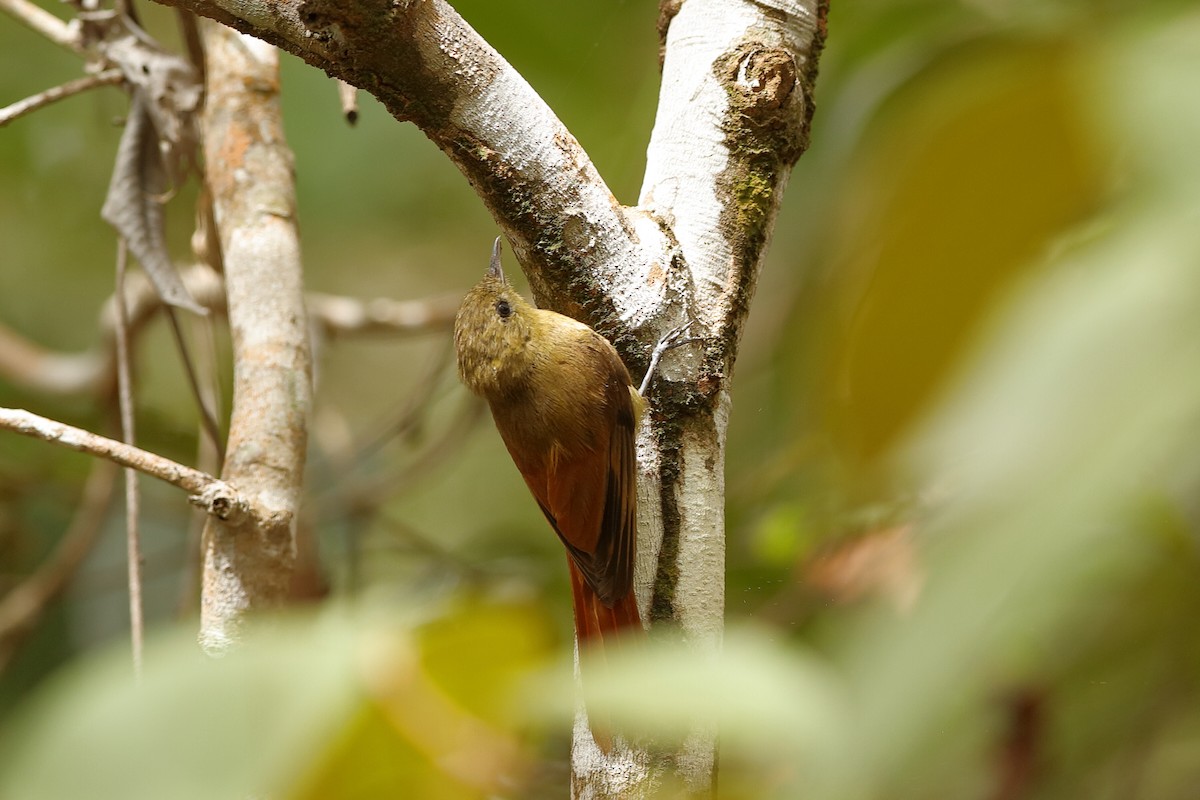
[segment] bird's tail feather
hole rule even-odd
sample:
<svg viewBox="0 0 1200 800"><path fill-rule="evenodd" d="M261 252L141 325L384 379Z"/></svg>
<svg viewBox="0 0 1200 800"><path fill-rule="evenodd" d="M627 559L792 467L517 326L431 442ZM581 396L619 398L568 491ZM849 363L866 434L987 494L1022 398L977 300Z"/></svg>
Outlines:
<svg viewBox="0 0 1200 800"><path fill-rule="evenodd" d="M587 583L573 561L569 560L571 578L576 637L579 650L580 679L586 687L587 681L607 668L610 657L642 640L645 635L633 590L610 607L604 604ZM587 706L588 719L595 742L606 754L612 751L612 727L607 713L593 703Z"/></svg>

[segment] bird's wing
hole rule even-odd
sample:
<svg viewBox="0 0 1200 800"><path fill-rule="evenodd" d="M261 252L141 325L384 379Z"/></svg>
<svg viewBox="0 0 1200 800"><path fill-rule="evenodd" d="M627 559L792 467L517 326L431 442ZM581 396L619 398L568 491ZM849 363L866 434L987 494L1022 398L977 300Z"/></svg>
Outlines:
<svg viewBox="0 0 1200 800"><path fill-rule="evenodd" d="M635 414L624 367L614 351L603 351L597 354L616 362L602 365L610 378L597 404L589 441L572 447L556 445L536 463L517 463L537 502L587 582L605 604L611 606L630 592L635 559L636 503ZM509 447L516 461L518 448Z"/></svg>
<svg viewBox="0 0 1200 800"><path fill-rule="evenodd" d="M611 606L630 592L632 585L636 535L636 465L634 447L634 423L627 392L623 391L624 403L617 409L613 424L596 450L581 457L558 459L550 478L547 503L539 503L589 585L605 605Z"/></svg>

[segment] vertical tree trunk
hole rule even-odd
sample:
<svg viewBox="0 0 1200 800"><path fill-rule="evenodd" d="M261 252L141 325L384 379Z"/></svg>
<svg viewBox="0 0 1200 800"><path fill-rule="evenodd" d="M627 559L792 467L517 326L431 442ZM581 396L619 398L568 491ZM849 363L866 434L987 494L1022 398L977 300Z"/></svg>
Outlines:
<svg viewBox="0 0 1200 800"><path fill-rule="evenodd" d="M212 196L222 252L234 353L233 405L223 478L239 486L272 515L261 525L250 519L222 521L210 515L204 531L200 643L210 652L220 652L237 643L239 627L248 611L280 605L287 595L294 559L294 519L302 484L311 396L311 367L295 209L292 155L284 140L279 102L278 53L272 46L214 23L203 24L208 79L204 123L206 184Z"/></svg>
<svg viewBox="0 0 1200 800"><path fill-rule="evenodd" d="M715 658L722 642L725 574L724 475L726 433L731 404L729 383L743 326L790 169L807 145L818 56L823 45L826 2L782 0L769 9L733 0L690 0L663 4L664 52L662 90L638 209L672 235L678 258L663 259L684 274L668 276L678 297L664 297L655 315L663 319L682 300L682 316L693 324L688 335L704 338L703 354L681 349L664 360L661 379L652 395L654 412L639 437L639 597L651 621L677 624L685 646L699 658ZM650 797L665 780L677 783L692 797L715 793L717 734L715 721L697 718L690 734L676 752L618 752L608 757L591 743L586 728L576 723L573 756L573 795L578 798ZM629 295L645 294L644 287L632 287ZM638 306L634 299L617 306Z"/></svg>

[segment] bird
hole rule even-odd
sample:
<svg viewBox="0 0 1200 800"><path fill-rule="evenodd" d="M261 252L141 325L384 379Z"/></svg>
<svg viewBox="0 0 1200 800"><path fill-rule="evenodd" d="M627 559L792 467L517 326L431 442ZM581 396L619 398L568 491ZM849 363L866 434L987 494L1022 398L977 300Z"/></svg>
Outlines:
<svg viewBox="0 0 1200 800"><path fill-rule="evenodd" d="M527 302L507 281L501 265L501 238L496 237L487 273L466 295L456 316L454 338L459 372L464 385L488 402L497 430L526 485L566 551L571 584L576 638L581 661L627 639L645 636L634 591L637 528L635 432L647 405L612 343L583 322Z"/></svg>

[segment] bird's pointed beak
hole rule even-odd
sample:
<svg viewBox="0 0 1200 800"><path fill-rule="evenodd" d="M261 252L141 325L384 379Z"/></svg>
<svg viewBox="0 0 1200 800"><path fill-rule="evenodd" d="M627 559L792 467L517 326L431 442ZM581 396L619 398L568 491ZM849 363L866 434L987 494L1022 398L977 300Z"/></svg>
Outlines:
<svg viewBox="0 0 1200 800"><path fill-rule="evenodd" d="M497 236L494 243L488 273L502 282L506 282L501 263L502 237Z"/></svg>

